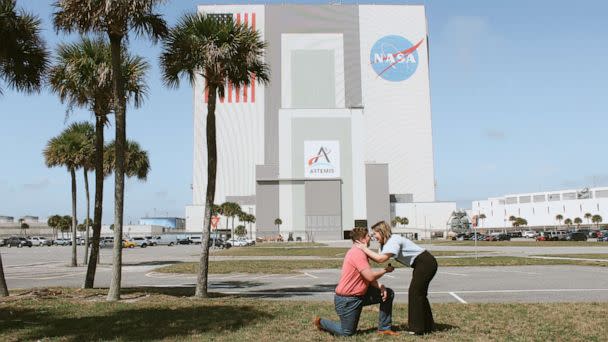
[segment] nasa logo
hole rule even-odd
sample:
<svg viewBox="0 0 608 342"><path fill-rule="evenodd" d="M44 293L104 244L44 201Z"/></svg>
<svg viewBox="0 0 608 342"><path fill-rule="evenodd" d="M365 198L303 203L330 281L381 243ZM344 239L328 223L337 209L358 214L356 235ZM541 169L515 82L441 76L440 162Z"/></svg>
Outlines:
<svg viewBox="0 0 608 342"><path fill-rule="evenodd" d="M395 82L403 81L411 77L415 72L417 68L419 55L417 50L424 40L423 38L415 45L408 40L400 36L394 35L391 35L380 38L373 46L370 53L370 62L372 67L378 76L388 81Z"/></svg>

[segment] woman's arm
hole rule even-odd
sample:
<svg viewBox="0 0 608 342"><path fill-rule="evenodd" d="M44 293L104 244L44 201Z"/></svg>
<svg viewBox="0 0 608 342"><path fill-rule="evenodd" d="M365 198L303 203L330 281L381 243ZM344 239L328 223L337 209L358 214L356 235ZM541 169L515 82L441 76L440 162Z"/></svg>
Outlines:
<svg viewBox="0 0 608 342"><path fill-rule="evenodd" d="M392 253L380 254L377 253L371 250L365 245L360 243L356 243L356 246L365 252L365 253L369 258L378 263L382 263L385 262L390 259L393 255Z"/></svg>

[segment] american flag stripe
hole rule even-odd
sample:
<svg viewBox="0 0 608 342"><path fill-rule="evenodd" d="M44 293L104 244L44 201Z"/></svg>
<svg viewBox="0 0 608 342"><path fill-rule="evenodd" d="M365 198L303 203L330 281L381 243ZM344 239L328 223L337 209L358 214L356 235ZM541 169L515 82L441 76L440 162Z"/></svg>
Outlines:
<svg viewBox="0 0 608 342"><path fill-rule="evenodd" d="M256 95L255 75L251 75L250 85L243 87L236 87L229 82L226 86L226 92L225 97L219 97L219 103L255 103ZM254 30L256 29L256 13L244 12L246 13L237 13L233 14L235 20L237 24L243 23L244 25L249 26ZM207 87L204 88L204 102L207 103L209 98L209 92Z"/></svg>

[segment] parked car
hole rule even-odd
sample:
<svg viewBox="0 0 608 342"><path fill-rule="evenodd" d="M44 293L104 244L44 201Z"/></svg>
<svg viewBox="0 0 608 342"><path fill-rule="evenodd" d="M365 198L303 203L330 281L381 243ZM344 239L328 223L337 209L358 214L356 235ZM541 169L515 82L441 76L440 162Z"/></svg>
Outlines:
<svg viewBox="0 0 608 342"><path fill-rule="evenodd" d="M53 241L53 244L57 246L71 246L72 244L72 243L71 239L63 238L58 238Z"/></svg>
<svg viewBox="0 0 608 342"><path fill-rule="evenodd" d="M0 238L0 247L4 246L6 245L5 240L6 239Z"/></svg>
<svg viewBox="0 0 608 342"><path fill-rule="evenodd" d="M101 237L100 240L100 248L108 247L107 248L113 247L114 242L114 238L112 237Z"/></svg>
<svg viewBox="0 0 608 342"><path fill-rule="evenodd" d="M213 247L214 246L220 248L225 248L227 249L232 247L232 245L228 242L227 242L220 238L215 238L215 239L211 237L208 244L209 248Z"/></svg>
<svg viewBox="0 0 608 342"><path fill-rule="evenodd" d="M29 241L31 241L33 246L50 246L52 245L52 241L50 240L48 240L44 237L39 236L29 237Z"/></svg>
<svg viewBox="0 0 608 342"><path fill-rule="evenodd" d="M509 232L508 234L510 238L519 238L523 236L522 232L518 231L513 231L515 232Z"/></svg>
<svg viewBox="0 0 608 342"><path fill-rule="evenodd" d="M190 236L190 239L191 243L196 244L201 244L202 242L202 236Z"/></svg>
<svg viewBox="0 0 608 342"><path fill-rule="evenodd" d="M237 238L235 240L234 238L227 241L234 247L242 247L247 246L247 242L245 240Z"/></svg>
<svg viewBox="0 0 608 342"><path fill-rule="evenodd" d="M157 243L153 237L151 236L147 236L143 237L147 240L148 240L149 245L152 246L156 246L157 244Z"/></svg>
<svg viewBox="0 0 608 342"><path fill-rule="evenodd" d="M192 243L192 241L188 238L190 237L185 237L181 238L178 238L177 240L177 244L184 245L188 245Z"/></svg>
<svg viewBox="0 0 608 342"><path fill-rule="evenodd" d="M596 240L599 242L608 242L608 235L605 236L596 238L598 239Z"/></svg>
<svg viewBox="0 0 608 342"><path fill-rule="evenodd" d="M129 240L137 246L143 248L145 248L150 245L150 242L146 239L143 237L134 237Z"/></svg>
<svg viewBox="0 0 608 342"><path fill-rule="evenodd" d="M540 235L537 232L529 230L530 231L524 231L522 234L523 237L528 238L534 238Z"/></svg>
<svg viewBox="0 0 608 342"><path fill-rule="evenodd" d="M12 236L14 237L10 237L7 239L5 241L6 246L11 247L15 246L16 247L20 248L25 246L30 247L32 247L32 242L23 237L16 237Z"/></svg>
<svg viewBox="0 0 608 342"><path fill-rule="evenodd" d="M597 238L598 236L599 230L593 230L589 232L588 235L589 238Z"/></svg>
<svg viewBox="0 0 608 342"><path fill-rule="evenodd" d="M136 247L136 244L132 241L128 239L123 239L122 242L123 248L132 248Z"/></svg>
<svg viewBox="0 0 608 342"><path fill-rule="evenodd" d="M177 244L177 236L173 235L166 235L165 234L161 235L153 236L151 240L152 241L154 245L165 245L172 246Z"/></svg>
<svg viewBox="0 0 608 342"><path fill-rule="evenodd" d="M581 232L571 232L566 236L566 240L569 241L587 241L587 235Z"/></svg>
<svg viewBox="0 0 608 342"><path fill-rule="evenodd" d="M511 236L508 234L498 234L497 236L496 234L497 241L509 241L511 240Z"/></svg>

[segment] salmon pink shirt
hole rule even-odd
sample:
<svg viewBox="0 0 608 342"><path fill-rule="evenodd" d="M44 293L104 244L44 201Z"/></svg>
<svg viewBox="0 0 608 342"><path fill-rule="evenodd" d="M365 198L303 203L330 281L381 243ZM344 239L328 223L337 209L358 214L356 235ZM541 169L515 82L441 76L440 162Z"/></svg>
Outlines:
<svg viewBox="0 0 608 342"><path fill-rule="evenodd" d="M346 254L344 260L340 279L335 291L337 295L344 296L363 296L367 291L369 284L363 277L360 272L370 267L367 256L363 250L353 246Z"/></svg>

